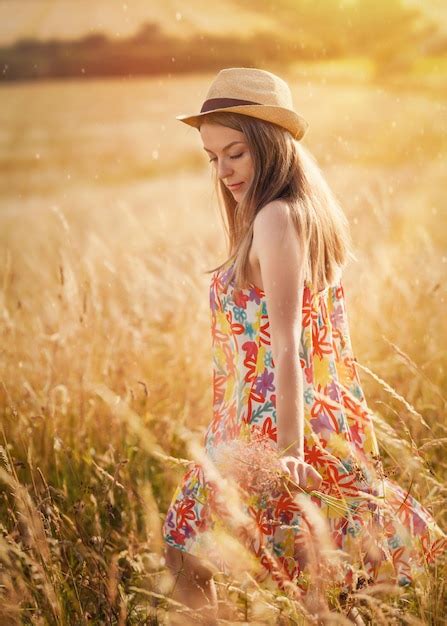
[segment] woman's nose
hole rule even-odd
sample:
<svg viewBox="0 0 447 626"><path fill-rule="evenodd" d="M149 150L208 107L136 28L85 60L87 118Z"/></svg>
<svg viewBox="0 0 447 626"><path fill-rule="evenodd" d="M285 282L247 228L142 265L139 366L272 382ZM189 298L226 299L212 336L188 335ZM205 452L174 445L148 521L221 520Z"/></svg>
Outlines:
<svg viewBox="0 0 447 626"><path fill-rule="evenodd" d="M230 164L226 163L224 161L219 164L218 165L218 175L220 179L223 179L227 177L231 174L233 170Z"/></svg>

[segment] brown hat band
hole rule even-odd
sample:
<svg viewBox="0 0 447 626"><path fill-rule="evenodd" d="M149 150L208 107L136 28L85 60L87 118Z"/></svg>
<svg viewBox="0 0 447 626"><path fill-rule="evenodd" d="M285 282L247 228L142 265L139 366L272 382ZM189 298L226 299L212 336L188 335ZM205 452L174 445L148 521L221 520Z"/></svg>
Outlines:
<svg viewBox="0 0 447 626"><path fill-rule="evenodd" d="M231 98L213 98L205 101L201 108L200 114L206 112L219 108L225 108L234 106L245 105L256 105L261 103L246 100Z"/></svg>

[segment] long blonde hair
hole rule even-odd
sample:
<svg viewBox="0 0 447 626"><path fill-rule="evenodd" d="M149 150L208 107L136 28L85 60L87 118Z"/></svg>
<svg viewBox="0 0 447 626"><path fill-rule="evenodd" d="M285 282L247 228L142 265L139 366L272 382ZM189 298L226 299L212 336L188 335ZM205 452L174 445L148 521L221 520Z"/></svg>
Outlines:
<svg viewBox="0 0 447 626"><path fill-rule="evenodd" d="M253 236L253 224L257 213L268 203L277 199L284 199L290 207L292 219L306 254L305 280L309 281L313 291L319 291L335 283L340 278L342 269L349 259L356 259L352 247L348 220L325 179L313 156L287 130L269 122L231 112L208 113L203 119L243 132L249 147L254 167L254 178L243 199L238 204L223 182L219 179L214 168L214 182L227 239L229 259L206 273L218 271L234 260L234 267L229 280L234 276L236 286L242 287L249 282L247 269L249 252Z"/></svg>

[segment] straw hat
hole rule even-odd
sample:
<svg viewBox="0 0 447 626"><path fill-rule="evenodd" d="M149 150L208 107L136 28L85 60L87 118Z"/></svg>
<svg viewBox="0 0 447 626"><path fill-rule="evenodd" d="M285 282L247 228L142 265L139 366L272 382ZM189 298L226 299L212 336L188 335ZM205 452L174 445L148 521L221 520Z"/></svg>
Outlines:
<svg viewBox="0 0 447 626"><path fill-rule="evenodd" d="M289 130L296 140L302 139L308 127L308 123L304 118L294 111L291 92L287 83L282 79L269 71L253 68L236 67L223 69L219 72L209 88L204 102L199 113L194 115L178 115L176 119L194 127L199 128L202 118L211 112L222 111L238 113L273 123Z"/></svg>

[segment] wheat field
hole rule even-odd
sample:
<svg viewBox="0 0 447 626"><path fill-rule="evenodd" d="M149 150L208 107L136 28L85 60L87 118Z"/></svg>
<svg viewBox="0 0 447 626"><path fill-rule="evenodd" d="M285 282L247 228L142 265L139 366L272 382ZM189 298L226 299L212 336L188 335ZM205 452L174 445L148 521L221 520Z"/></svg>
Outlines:
<svg viewBox="0 0 447 626"><path fill-rule="evenodd" d="M169 598L171 580L165 568L160 530L165 511L188 458L187 437L199 436L211 418L211 347L207 270L225 258L225 243L208 165L197 131L175 121L175 115L194 111L212 78L210 74L125 80L53 81L2 86L0 116L0 326L2 339L0 390L1 423L0 460L0 624L166 624L178 608ZM445 186L447 147L443 92L378 84L359 71L298 66L284 75L292 87L295 106L311 124L304 142L317 159L350 220L357 260L346 269L344 277L352 340L369 406L377 417L376 429L386 468L432 512L441 527L446 529L446 439L447 342L446 291L447 245ZM372 595L364 608L374 624L442 624L445 614L445 561L397 600ZM220 578L218 588L226 623L305 623L296 608L271 591L250 586L250 580ZM419 453L418 471L411 461Z"/></svg>

